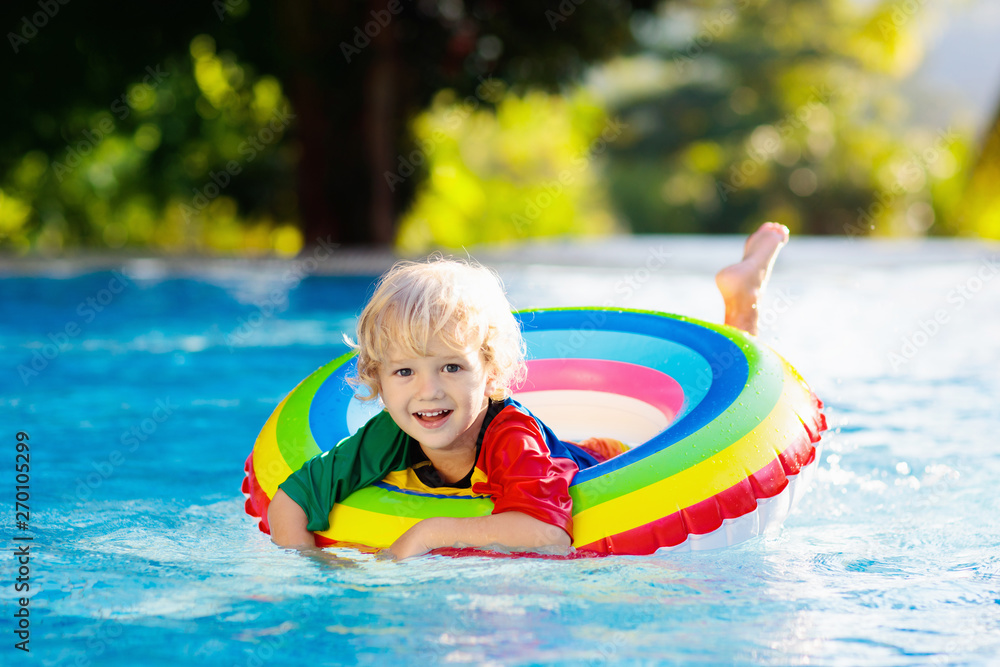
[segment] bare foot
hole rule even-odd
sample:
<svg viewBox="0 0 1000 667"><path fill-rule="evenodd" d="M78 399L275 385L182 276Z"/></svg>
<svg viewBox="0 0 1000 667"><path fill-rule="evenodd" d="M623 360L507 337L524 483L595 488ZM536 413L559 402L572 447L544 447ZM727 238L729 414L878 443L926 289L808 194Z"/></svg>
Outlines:
<svg viewBox="0 0 1000 667"><path fill-rule="evenodd" d="M716 274L716 283L725 303L725 324L741 329L753 335L758 334L758 302L769 279L774 262L781 248L789 240L789 229L780 223L767 222L750 235L746 241L743 259L739 262L723 269Z"/></svg>

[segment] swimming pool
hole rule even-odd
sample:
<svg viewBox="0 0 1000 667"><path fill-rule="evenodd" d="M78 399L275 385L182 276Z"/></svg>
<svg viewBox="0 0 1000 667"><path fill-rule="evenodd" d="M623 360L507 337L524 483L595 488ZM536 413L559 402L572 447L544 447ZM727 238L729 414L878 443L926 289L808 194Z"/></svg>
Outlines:
<svg viewBox="0 0 1000 667"><path fill-rule="evenodd" d="M1000 652L1000 452L997 398L1000 394L1000 248L950 241L915 245L796 239L783 253L762 312L763 336L796 365L827 405L831 427L813 483L779 534L721 551L568 561L424 558L397 565L341 549L322 562L278 550L242 511L242 462L267 414L299 379L344 349L340 339L365 297L372 276L288 276L303 265L209 262L192 268L139 259L117 265L120 275L57 262L40 268L5 266L0 304L0 418L7 450L3 547L11 555L18 535L30 541L30 649L36 662L57 665L207 664L214 665L411 663L500 664L630 663L884 665L992 664ZM547 246L482 256L498 264L517 307L621 304L719 320L721 307L710 276L739 252L742 240L656 237L589 246ZM15 525L15 433L30 434L30 520L27 532ZM16 659L17 561L4 558L4 665Z"/></svg>

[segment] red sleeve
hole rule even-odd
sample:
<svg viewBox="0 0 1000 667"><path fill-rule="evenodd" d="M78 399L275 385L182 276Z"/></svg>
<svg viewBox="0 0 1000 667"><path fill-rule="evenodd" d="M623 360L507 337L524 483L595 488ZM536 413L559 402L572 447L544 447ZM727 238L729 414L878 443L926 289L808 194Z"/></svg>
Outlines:
<svg viewBox="0 0 1000 667"><path fill-rule="evenodd" d="M486 431L478 465L486 475L487 481L473 484L473 492L490 495L495 505L493 514L517 510L546 523L560 527L572 536L572 501L568 488L578 468L571 459L552 457L543 435L534 419L514 409L506 409L495 418Z"/></svg>

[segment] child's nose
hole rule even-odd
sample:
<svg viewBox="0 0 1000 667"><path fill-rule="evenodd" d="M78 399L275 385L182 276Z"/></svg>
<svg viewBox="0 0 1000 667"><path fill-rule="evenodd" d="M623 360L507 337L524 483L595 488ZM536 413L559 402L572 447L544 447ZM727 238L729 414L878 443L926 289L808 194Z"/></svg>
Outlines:
<svg viewBox="0 0 1000 667"><path fill-rule="evenodd" d="M441 397L443 393L441 387L441 385L436 376L432 374L426 378L421 384L420 389L420 394L419 398L422 400L433 400Z"/></svg>

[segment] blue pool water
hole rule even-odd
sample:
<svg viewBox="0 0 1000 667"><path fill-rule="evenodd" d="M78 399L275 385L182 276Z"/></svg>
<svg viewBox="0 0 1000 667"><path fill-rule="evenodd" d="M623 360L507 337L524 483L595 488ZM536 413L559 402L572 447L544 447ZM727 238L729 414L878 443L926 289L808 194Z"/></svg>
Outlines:
<svg viewBox="0 0 1000 667"><path fill-rule="evenodd" d="M0 266L0 437L3 443L2 664L30 664L16 648L15 536L33 536L30 546L30 660L44 665L234 665L337 664L550 664L989 665L1000 656L1000 410L1000 248L968 243L888 244L797 239L783 252L763 310L764 338L796 365L828 405L830 428L812 484L779 533L722 551L566 561L425 557L397 565L341 548L322 561L277 549L243 512L242 464L261 425L282 396L308 373L337 354L380 264L372 259L360 276L298 275L314 267L301 264L183 263L131 260L112 265L121 275L65 263ZM483 255L501 269L516 307L614 304L661 309L718 321L722 310L711 274L740 253L741 240L661 237L572 246L542 246ZM20 430L30 435L30 520L27 532L14 524L15 436Z"/></svg>

